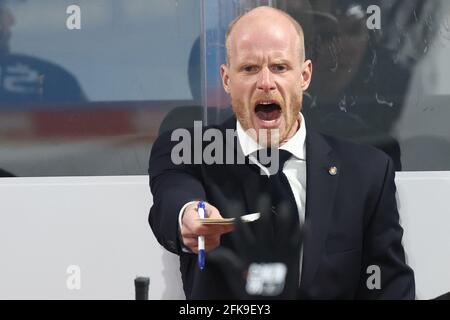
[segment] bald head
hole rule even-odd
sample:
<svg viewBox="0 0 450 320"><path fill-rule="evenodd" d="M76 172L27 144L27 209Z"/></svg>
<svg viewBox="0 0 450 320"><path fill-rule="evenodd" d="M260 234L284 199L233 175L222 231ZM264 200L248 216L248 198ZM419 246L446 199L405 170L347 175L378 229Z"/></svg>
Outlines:
<svg viewBox="0 0 450 320"><path fill-rule="evenodd" d="M244 31L249 25L256 24L260 24L263 26L269 27L275 25L275 24L295 32L298 45L299 59L301 63L305 60L304 39L304 35L302 27L297 21L284 11L274 8L266 6L262 6L253 9L239 16L232 21L229 26L226 35L226 54L227 64L229 65L231 58L231 44L234 40L236 34L240 35L240 31ZM263 32L264 28L260 30Z"/></svg>

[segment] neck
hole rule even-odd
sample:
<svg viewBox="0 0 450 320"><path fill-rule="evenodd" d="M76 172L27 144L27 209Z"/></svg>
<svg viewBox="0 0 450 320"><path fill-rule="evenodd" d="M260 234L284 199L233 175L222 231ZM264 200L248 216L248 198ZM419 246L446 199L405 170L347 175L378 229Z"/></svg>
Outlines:
<svg viewBox="0 0 450 320"><path fill-rule="evenodd" d="M287 142L288 140L294 136L300 127L301 123L301 119L302 118L298 117L294 124L292 126L286 138L281 141L280 142L280 146L281 146Z"/></svg>

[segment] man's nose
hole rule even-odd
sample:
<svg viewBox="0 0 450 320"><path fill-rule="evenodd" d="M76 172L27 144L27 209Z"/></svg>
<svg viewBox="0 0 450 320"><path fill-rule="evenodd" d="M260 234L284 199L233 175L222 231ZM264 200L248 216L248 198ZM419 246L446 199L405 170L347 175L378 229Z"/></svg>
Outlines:
<svg viewBox="0 0 450 320"><path fill-rule="evenodd" d="M259 75L257 87L261 90L265 92L269 92L276 89L276 86L272 72L267 68L263 68L260 73Z"/></svg>

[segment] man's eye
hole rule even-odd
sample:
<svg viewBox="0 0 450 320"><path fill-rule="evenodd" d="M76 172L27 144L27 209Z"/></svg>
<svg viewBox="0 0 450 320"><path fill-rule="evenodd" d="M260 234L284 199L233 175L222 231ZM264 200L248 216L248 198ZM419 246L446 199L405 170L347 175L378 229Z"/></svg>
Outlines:
<svg viewBox="0 0 450 320"><path fill-rule="evenodd" d="M257 72L258 70L257 66L245 66L244 68L243 66L243 71L248 72L246 73L250 73Z"/></svg>
<svg viewBox="0 0 450 320"><path fill-rule="evenodd" d="M283 72L287 70L287 66L285 65L273 65L271 69L275 72Z"/></svg>

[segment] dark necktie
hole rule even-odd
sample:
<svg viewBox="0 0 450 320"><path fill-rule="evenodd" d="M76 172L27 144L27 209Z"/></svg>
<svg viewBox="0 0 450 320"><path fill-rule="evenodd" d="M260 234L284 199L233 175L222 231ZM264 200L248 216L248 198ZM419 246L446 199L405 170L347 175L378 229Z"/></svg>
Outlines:
<svg viewBox="0 0 450 320"><path fill-rule="evenodd" d="M271 217L273 228L273 240L281 244L283 238L286 242L286 232L297 230L297 232L290 238L293 242L295 249L290 252L292 264L289 265L292 273L289 277L295 283L299 284L299 267L302 236L298 210L294 195L288 180L286 176L283 172L283 168L287 160L291 158L292 154L285 150L280 149L272 151L279 152L279 164L278 169L275 174L271 175L267 180L268 184L268 190L271 196L272 213ZM281 222L281 216L276 216L281 212L283 218L288 218L288 220ZM288 230L284 230L288 222L289 226Z"/></svg>
<svg viewBox="0 0 450 320"><path fill-rule="evenodd" d="M284 210L291 215L292 219L298 226L300 229L298 214L298 210L294 195L288 180L286 176L283 172L283 168L286 162L291 158L292 154L288 151L282 149L274 150L264 150L266 156L269 156L264 159L262 156L262 151L256 153L256 158L262 165L267 164L267 161L261 161L261 159L267 160L268 159L272 159L274 152L278 152L278 168L275 168L274 174L270 175L267 180L268 186L267 191L269 192L271 199L271 211L275 216L280 210ZM278 231L282 232L282 230L278 230L275 221L274 224L274 231Z"/></svg>
<svg viewBox="0 0 450 320"><path fill-rule="evenodd" d="M278 170L275 175L271 175L269 179L270 183L270 187L272 198L272 209L275 215L281 209L287 210L291 214L298 216L298 211L294 196L288 180L286 176L283 172L283 168L287 160L291 158L292 154L285 150L279 149L279 165Z"/></svg>

